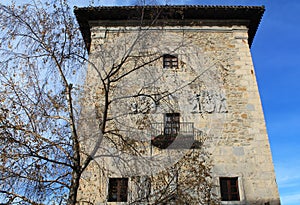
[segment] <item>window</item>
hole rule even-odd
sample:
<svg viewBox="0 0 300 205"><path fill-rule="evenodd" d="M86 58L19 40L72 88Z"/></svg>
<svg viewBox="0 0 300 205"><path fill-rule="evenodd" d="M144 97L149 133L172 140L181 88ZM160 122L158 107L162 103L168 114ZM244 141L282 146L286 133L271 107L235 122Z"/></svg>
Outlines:
<svg viewBox="0 0 300 205"><path fill-rule="evenodd" d="M108 196L108 202L125 202L127 201L128 183L128 178L111 178L109 179Z"/></svg>
<svg viewBox="0 0 300 205"><path fill-rule="evenodd" d="M180 125L180 113L167 113L165 114L164 125L164 134L167 135L177 135L179 133Z"/></svg>
<svg viewBox="0 0 300 205"><path fill-rule="evenodd" d="M166 55L163 55L163 67L166 68L178 68L178 60L177 56L172 55L168 54L164 54Z"/></svg>
<svg viewBox="0 0 300 205"><path fill-rule="evenodd" d="M221 198L222 201L239 201L240 199L239 192L238 181L238 177L221 177L220 180Z"/></svg>

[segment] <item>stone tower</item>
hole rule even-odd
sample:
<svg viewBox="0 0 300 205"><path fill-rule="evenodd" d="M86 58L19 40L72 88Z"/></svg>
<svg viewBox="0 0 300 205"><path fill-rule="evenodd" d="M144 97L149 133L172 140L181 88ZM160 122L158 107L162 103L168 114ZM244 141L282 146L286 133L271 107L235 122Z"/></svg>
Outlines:
<svg viewBox="0 0 300 205"><path fill-rule="evenodd" d="M127 6L125 7L97 7L75 8L75 12L89 55L89 65L86 77L84 97L82 105L82 143L83 157L93 157L93 161L82 176L79 198L80 204L243 204L276 205L280 204L271 153L250 50L252 42L264 11L264 7L220 6Z"/></svg>

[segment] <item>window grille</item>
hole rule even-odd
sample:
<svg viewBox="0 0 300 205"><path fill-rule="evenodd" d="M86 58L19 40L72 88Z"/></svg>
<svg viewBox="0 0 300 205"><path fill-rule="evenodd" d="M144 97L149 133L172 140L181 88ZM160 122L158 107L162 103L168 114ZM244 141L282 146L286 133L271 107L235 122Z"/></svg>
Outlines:
<svg viewBox="0 0 300 205"><path fill-rule="evenodd" d="M173 68L177 69L178 67L178 57L174 55L166 54L164 55L163 56L163 67L166 68Z"/></svg>

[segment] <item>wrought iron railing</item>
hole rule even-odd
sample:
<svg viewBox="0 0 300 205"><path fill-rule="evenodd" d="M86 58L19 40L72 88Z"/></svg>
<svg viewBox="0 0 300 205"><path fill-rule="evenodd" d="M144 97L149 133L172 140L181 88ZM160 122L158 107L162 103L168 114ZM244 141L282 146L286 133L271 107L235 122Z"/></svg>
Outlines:
<svg viewBox="0 0 300 205"><path fill-rule="evenodd" d="M180 136L194 136L194 123L192 122L181 122L179 123L170 124L162 123L152 123L151 126L150 133L151 131L151 136L154 137L160 135L177 134Z"/></svg>
<svg viewBox="0 0 300 205"><path fill-rule="evenodd" d="M190 148L195 147L195 134L194 123L190 122L183 122L179 123L153 123L152 122L150 131L151 139L151 144L156 147L163 149L176 149L185 148L189 149Z"/></svg>

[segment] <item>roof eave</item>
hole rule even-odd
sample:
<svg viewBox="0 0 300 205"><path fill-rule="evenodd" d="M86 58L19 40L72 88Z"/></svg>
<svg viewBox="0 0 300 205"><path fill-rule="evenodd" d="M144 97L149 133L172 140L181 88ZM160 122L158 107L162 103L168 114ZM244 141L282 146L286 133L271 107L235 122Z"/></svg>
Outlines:
<svg viewBox="0 0 300 205"><path fill-rule="evenodd" d="M248 41L250 48L265 10L265 6L120 6L122 7L114 6L111 7L90 7L74 8L74 12L80 27L87 49L89 50L91 41L91 31L90 33L91 26L89 22L98 20L110 22L124 22L124 26L126 26L128 22L136 22L136 26L151 26L156 24L149 25L145 24L141 25L141 17L146 20L162 19L165 20L169 19L178 21L178 25L182 25L189 20L193 19L204 20L227 20L227 22L235 20L243 21L248 28ZM110 26L105 24L102 26Z"/></svg>

